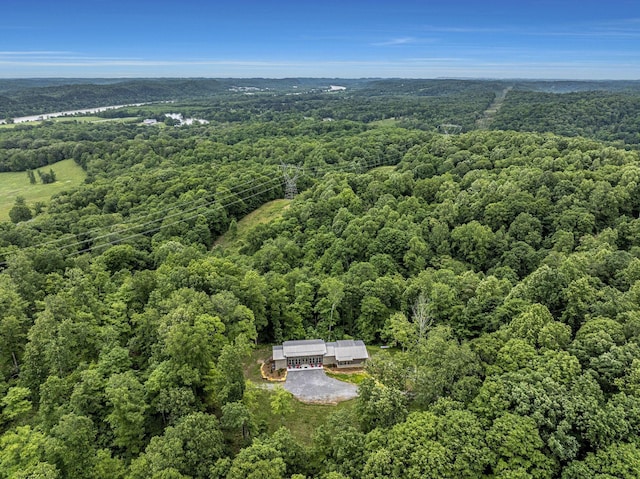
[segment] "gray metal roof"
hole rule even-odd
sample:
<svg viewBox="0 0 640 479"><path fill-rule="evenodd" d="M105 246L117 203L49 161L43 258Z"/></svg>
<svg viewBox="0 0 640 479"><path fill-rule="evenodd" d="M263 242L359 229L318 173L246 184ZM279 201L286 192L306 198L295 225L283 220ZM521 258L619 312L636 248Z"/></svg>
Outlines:
<svg viewBox="0 0 640 479"><path fill-rule="evenodd" d="M331 357L335 357L335 349L336 343L334 342L329 342L327 343L326 344L326 352L325 356Z"/></svg>
<svg viewBox="0 0 640 479"><path fill-rule="evenodd" d="M315 339L311 340L305 340L285 341L282 346L284 357L289 358L293 357L314 356L324 356L326 352L325 342L320 339Z"/></svg>
<svg viewBox="0 0 640 479"><path fill-rule="evenodd" d="M337 361L351 361L355 360L368 359L369 356L363 341L359 340L339 340L335 342L326 343L320 339L314 339L310 340L302 340L286 341L281 345L272 347L273 360L283 360L287 358L314 356L322 356L335 357Z"/></svg>
<svg viewBox="0 0 640 479"><path fill-rule="evenodd" d="M279 346L273 346L272 350L273 360L284 360L285 358L284 354L283 353L283 348L280 344Z"/></svg>
<svg viewBox="0 0 640 479"><path fill-rule="evenodd" d="M369 356L363 341L359 340L337 340L335 348L335 356L337 361L349 361L363 359L368 359Z"/></svg>

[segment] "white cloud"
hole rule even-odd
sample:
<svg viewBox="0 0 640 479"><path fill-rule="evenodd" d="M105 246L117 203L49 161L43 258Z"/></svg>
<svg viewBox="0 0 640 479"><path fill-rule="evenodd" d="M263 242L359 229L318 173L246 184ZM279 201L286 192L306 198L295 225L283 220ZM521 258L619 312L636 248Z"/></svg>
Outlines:
<svg viewBox="0 0 640 479"><path fill-rule="evenodd" d="M631 18L611 21L581 23L555 24L551 20L548 24L539 25L534 28L519 26L488 27L464 26L443 26L425 25L422 30L428 32L440 33L481 34L498 34L551 37L557 36L592 37L640 37L640 18Z"/></svg>
<svg viewBox="0 0 640 479"><path fill-rule="evenodd" d="M399 37L385 41L372 43L371 46L389 46L410 45L431 43L435 40L431 38Z"/></svg>
<svg viewBox="0 0 640 479"><path fill-rule="evenodd" d="M377 46L385 46L404 45L412 43L416 43L416 39L411 37L404 37L400 38L396 38L386 41L373 43L372 45Z"/></svg>

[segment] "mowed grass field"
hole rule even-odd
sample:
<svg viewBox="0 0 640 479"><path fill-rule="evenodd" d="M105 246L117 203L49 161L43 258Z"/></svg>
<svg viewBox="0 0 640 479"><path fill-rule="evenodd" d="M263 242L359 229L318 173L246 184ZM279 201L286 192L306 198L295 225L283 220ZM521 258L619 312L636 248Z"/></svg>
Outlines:
<svg viewBox="0 0 640 479"><path fill-rule="evenodd" d="M42 184L36 172L37 184L31 184L26 172L8 172L0 173L0 221L9 221L9 211L13 206L17 196L23 196L29 206L33 208L36 202L48 203L49 199L55 194L64 190L69 189L81 184L86 176L85 171L71 159L40 168L42 172L47 172L52 168L56 175L56 182L49 184Z"/></svg>
<svg viewBox="0 0 640 479"><path fill-rule="evenodd" d="M96 116L78 116L74 117L73 116L69 117L61 117L53 118L49 121L60 122L65 122L70 123L74 122L85 123L93 123L116 122L128 122L133 123L141 120L139 117L108 118L104 118Z"/></svg>
<svg viewBox="0 0 640 479"><path fill-rule="evenodd" d="M229 233L221 236L215 241L214 246L219 246L223 248L239 248L250 231L258 225L270 222L280 217L285 209L288 207L291 200L283 199L279 199L266 203L254 211L248 214L237 222L237 232L234 237Z"/></svg>
<svg viewBox="0 0 640 479"><path fill-rule="evenodd" d="M57 117L49 119L48 121L59 123L71 123L75 122L82 123L93 123L116 122L125 122L134 123L142 120L138 117L108 118L104 118L96 116L67 116L65 117ZM4 128L7 129L15 128L17 126L23 126L27 125L32 126L42 125L43 121L31 121L24 123L0 124L0 129Z"/></svg>

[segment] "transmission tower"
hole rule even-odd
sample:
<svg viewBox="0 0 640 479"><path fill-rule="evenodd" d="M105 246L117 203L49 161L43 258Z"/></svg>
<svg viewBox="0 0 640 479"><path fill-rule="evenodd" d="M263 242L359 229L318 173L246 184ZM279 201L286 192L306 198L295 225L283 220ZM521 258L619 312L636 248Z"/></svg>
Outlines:
<svg viewBox="0 0 640 479"><path fill-rule="evenodd" d="M460 125L452 124L442 124L440 125L439 126L439 130L446 135L456 134L461 132L462 128Z"/></svg>
<svg viewBox="0 0 640 479"><path fill-rule="evenodd" d="M302 167L295 165L281 163L281 167L283 175L285 182L285 199L292 199L298 194L296 183L299 177L303 173Z"/></svg>

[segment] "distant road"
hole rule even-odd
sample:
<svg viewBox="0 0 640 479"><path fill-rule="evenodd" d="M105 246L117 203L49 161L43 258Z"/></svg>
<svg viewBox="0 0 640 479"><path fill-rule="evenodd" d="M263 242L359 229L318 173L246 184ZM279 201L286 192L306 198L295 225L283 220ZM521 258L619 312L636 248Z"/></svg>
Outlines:
<svg viewBox="0 0 640 479"><path fill-rule="evenodd" d="M13 119L13 123L20 123L46 120L57 117L66 116L71 116L81 114L91 114L109 110L135 106L140 106L151 103L149 101L144 103L138 103L108 106L86 109L82 109L60 112L40 114L41 115L33 115L21 117L17 117ZM6 120L0 120L0 124L6 123Z"/></svg>

